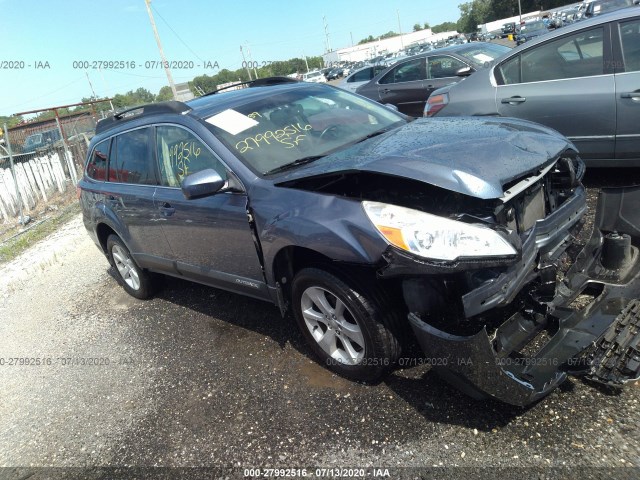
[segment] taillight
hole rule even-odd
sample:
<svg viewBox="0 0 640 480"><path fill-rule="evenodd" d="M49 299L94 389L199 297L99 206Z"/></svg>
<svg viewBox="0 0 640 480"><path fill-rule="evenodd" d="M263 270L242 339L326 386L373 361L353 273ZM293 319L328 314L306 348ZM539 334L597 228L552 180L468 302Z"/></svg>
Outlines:
<svg viewBox="0 0 640 480"><path fill-rule="evenodd" d="M429 97L425 106L424 115L426 117L432 117L446 106L449 102L448 93L442 93L444 94L432 95Z"/></svg>

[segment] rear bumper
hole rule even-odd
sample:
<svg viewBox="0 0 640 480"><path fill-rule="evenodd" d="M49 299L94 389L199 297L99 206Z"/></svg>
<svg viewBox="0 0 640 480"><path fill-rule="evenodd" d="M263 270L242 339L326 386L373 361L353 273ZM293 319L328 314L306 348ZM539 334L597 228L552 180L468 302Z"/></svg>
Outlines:
<svg viewBox="0 0 640 480"><path fill-rule="evenodd" d="M599 198L593 235L568 272L563 282L556 285L554 298L536 299L536 295L530 295L527 308L513 315L489 335L485 327L472 336L457 336L435 328L413 314L409 315L410 323L423 350L432 358L437 358L443 376L463 391L476 397L489 395L507 403L523 406L542 398L565 380L568 374L585 374L596 380L611 384L621 384L638 376L640 361L638 324L640 320L640 264L638 250L640 243L640 186L631 188L603 190ZM532 278L530 263L544 255L552 255L557 242L546 243L538 236L534 245L523 245L523 265L506 273L497 285L490 285L483 290L470 292L463 301L467 315L482 309L473 306L486 306L486 301L495 298L493 305L506 303L539 278ZM623 253L615 244L622 235L629 235L631 244ZM588 294L588 303L580 308L574 301L580 294ZM568 227L574 221L565 216L561 228ZM542 333L548 339L540 346L535 346Z"/></svg>

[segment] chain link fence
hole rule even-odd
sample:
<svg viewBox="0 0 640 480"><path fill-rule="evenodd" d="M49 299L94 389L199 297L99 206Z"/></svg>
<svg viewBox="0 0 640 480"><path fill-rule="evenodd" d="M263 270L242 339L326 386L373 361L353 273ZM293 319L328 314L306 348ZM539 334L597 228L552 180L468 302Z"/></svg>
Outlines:
<svg viewBox="0 0 640 480"><path fill-rule="evenodd" d="M25 223L25 217L41 207L45 207L49 202L72 198L75 191L74 186L82 174L83 163L86 156L88 144L95 129L95 120L89 112L84 112L61 117L58 121L56 118L20 125L9 130L0 144L0 223Z"/></svg>

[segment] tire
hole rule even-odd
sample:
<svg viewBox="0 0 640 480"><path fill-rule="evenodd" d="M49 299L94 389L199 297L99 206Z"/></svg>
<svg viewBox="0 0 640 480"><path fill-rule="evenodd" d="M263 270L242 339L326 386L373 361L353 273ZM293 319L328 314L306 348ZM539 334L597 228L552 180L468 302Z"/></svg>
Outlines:
<svg viewBox="0 0 640 480"><path fill-rule="evenodd" d="M109 261L116 271L116 278L125 291L132 296L139 299L147 299L151 297L155 291L155 284L154 279L151 273L140 268L135 262L128 249L117 235L113 234L107 238L107 252Z"/></svg>
<svg viewBox="0 0 640 480"><path fill-rule="evenodd" d="M376 288L358 291L333 274L317 268L307 268L302 270L295 276L292 286L292 297L294 316L299 327L312 350L326 367L342 376L353 380L371 383L379 380L392 369L401 351L400 343L396 334L400 314L389 308L382 295L374 293Z"/></svg>

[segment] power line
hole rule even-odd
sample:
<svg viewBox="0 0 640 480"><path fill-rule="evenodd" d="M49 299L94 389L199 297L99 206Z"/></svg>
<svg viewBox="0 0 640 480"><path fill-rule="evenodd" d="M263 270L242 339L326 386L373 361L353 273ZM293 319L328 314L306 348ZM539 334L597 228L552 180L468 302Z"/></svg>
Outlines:
<svg viewBox="0 0 640 480"><path fill-rule="evenodd" d="M197 53L190 48L178 34L163 17L153 5L151 5L151 7L154 11L161 19L165 24L174 34L183 45L196 57L201 61L205 61L204 59L200 57Z"/></svg>

